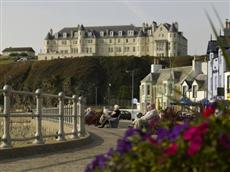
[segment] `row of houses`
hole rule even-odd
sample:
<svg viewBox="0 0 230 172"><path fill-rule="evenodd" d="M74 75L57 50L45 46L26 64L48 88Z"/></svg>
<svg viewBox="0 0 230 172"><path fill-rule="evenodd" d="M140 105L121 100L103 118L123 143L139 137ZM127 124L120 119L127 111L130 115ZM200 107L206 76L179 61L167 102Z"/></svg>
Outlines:
<svg viewBox="0 0 230 172"><path fill-rule="evenodd" d="M192 66L188 66L172 68L163 69L160 64L152 64L151 68L151 72L141 81L140 88L140 108L142 112L146 110L146 104L155 102L157 109L164 109L171 106L173 102L181 100L183 98L187 98L194 102L200 102L206 100L221 99L230 100L230 72L227 61L230 60L230 44L226 41L230 40L230 23L227 19L226 22L223 35L218 36L217 40L213 40L211 39L208 43L207 54L207 58L196 58L195 56L192 62ZM221 44L223 46L218 46Z"/></svg>
<svg viewBox="0 0 230 172"><path fill-rule="evenodd" d="M171 106L171 104L177 100L181 99L182 97L186 97L193 101L199 101L207 96L206 89L207 91L207 63L204 59L200 59L194 58L193 61L192 66L179 67L173 68L162 69L162 65L156 64L151 64L151 72L141 81L140 88L140 105L141 111L145 111L145 108L148 103L155 103L158 110L162 109L166 109L166 108Z"/></svg>

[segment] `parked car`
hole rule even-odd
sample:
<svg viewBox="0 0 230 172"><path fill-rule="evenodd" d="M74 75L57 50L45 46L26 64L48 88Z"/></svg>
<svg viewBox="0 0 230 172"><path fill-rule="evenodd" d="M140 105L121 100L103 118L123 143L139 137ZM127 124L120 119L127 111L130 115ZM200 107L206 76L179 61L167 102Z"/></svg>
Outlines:
<svg viewBox="0 0 230 172"><path fill-rule="evenodd" d="M131 116L132 116L130 112L129 111L121 110L120 109L121 114L120 115L120 119L131 120Z"/></svg>
<svg viewBox="0 0 230 172"><path fill-rule="evenodd" d="M189 112L178 111L176 115L176 119L179 120L183 120L188 119L189 120L193 120L197 118L197 115L193 113Z"/></svg>

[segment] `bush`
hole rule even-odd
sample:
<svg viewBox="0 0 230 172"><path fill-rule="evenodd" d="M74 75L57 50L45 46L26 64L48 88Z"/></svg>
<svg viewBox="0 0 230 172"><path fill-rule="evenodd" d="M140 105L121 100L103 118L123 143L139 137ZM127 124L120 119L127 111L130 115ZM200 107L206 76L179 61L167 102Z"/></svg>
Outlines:
<svg viewBox="0 0 230 172"><path fill-rule="evenodd" d="M187 172L214 172L218 171L225 172L230 171L230 131L229 114L228 109L226 109L222 101L217 103L204 106L203 114L197 119L193 121L185 121L181 123L175 123L172 127L168 121L157 124L160 126L153 134L152 130L146 131L138 129L128 129L123 138L118 141L115 149L110 149L106 154L97 156L87 167L85 171L88 172L94 171L111 172L123 171L121 172L176 172L180 171Z"/></svg>

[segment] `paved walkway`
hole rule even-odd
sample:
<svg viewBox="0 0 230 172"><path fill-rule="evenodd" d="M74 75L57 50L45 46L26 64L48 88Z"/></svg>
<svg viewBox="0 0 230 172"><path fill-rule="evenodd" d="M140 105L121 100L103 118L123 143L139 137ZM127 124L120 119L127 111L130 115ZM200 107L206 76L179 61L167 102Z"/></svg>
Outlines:
<svg viewBox="0 0 230 172"><path fill-rule="evenodd" d="M1 161L0 164L0 172L31 172L29 171L39 172L83 172L87 164L90 163L94 156L106 152L110 147L114 147L118 138L122 136L126 130L129 123L128 121L121 121L118 129L99 128L91 126L86 129L92 134L93 142L81 147L71 150L64 151L53 154L39 155L31 157L21 158L18 159Z"/></svg>

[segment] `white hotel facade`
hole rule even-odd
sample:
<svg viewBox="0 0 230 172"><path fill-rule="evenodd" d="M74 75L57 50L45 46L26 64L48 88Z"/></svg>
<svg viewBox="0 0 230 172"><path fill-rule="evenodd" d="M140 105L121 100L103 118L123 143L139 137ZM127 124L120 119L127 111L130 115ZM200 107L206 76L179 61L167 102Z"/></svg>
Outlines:
<svg viewBox="0 0 230 172"><path fill-rule="evenodd" d="M84 27L83 25L79 25L76 27L68 28L64 28L57 33L53 33L52 28L47 35L44 41L44 48L43 52L38 55L38 60L49 60L61 58L81 57L86 56L155 56L167 57L174 56L180 56L187 55L187 40L179 30L177 21L171 24L165 23L157 25L156 21L151 23L152 24L143 23L142 27L137 27L133 25L106 26L102 26Z"/></svg>

